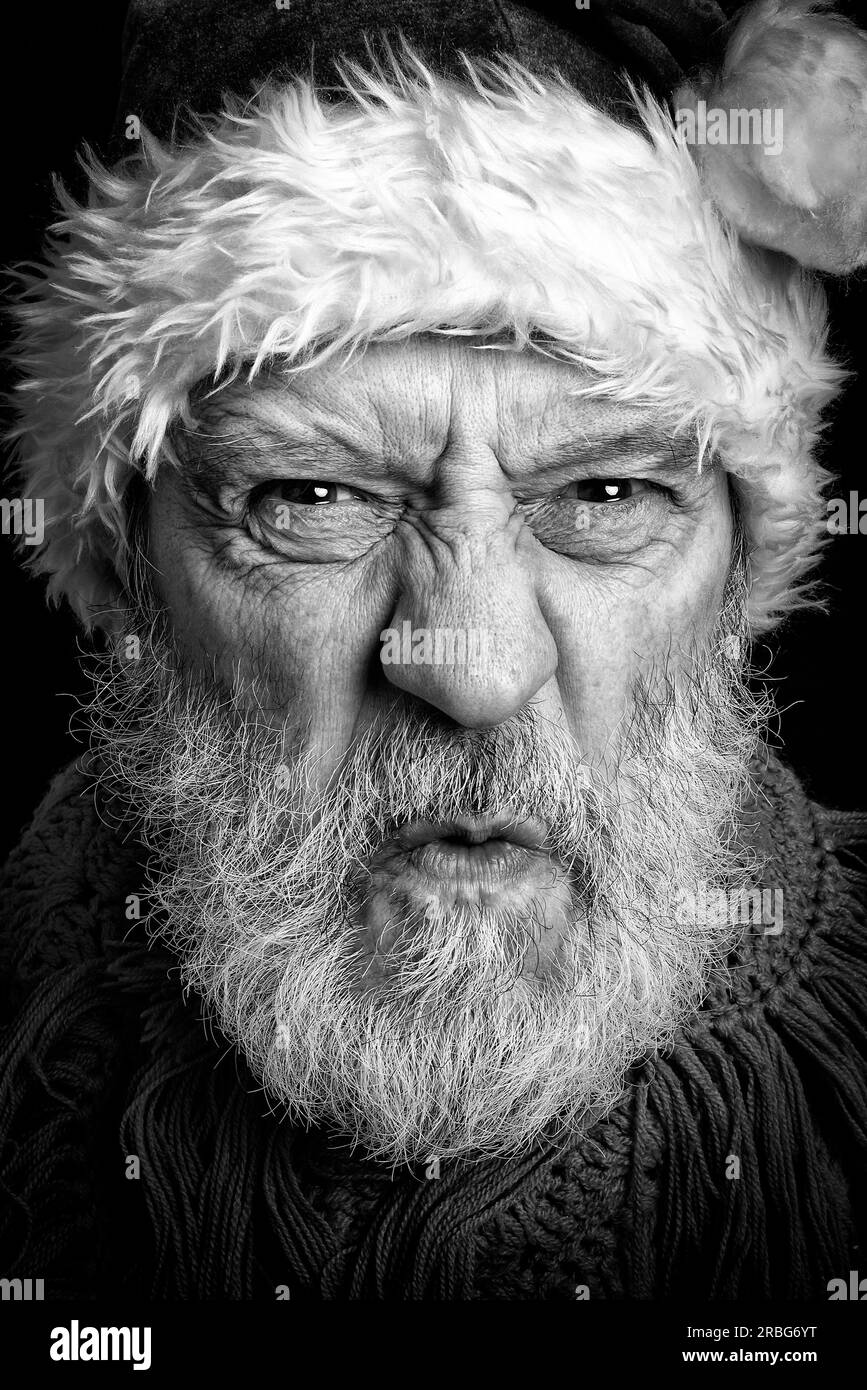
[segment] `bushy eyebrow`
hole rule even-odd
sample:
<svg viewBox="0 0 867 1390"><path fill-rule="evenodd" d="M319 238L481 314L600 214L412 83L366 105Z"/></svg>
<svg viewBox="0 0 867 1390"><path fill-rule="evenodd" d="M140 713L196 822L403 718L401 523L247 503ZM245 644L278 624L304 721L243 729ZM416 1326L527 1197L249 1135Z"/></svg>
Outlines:
<svg viewBox="0 0 867 1390"><path fill-rule="evenodd" d="M291 441L257 425L247 433L238 429L224 430L181 427L173 433L172 441L186 476L193 482L212 486L226 486L245 478L254 478L281 468L294 457L312 463L327 464L329 455L333 457L334 445L328 441Z"/></svg>
<svg viewBox="0 0 867 1390"><path fill-rule="evenodd" d="M393 478L396 470L389 462L329 435L316 439L290 440L263 421L247 422L240 413L222 417L233 422L232 428L221 429L219 419L209 428L179 428L173 439L189 480L212 489L278 473L289 477L293 460L307 469L322 467L324 478L335 465L335 454L351 460L364 471L385 471ZM656 426L643 426L629 432L564 435L531 459L528 477L591 468L598 473L640 460L666 471L695 467L698 444L684 433L677 437Z"/></svg>
<svg viewBox="0 0 867 1390"><path fill-rule="evenodd" d="M548 450L546 459L537 460L541 469L548 467L548 459L554 467L590 464L595 467L635 461L639 459L656 462L663 466L679 469L695 465L698 451L697 441L685 434L675 435L658 428L643 427L627 433L590 435L559 441Z"/></svg>

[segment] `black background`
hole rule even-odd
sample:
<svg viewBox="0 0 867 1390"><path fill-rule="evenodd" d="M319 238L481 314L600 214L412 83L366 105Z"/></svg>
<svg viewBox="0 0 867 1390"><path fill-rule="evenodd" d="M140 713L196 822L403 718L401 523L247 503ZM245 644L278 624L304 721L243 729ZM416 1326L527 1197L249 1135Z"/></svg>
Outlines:
<svg viewBox="0 0 867 1390"><path fill-rule="evenodd" d="M19 4L14 7L16 32L5 31L5 135L2 167L6 197L1 225L0 262L5 266L36 257L55 203L50 175L56 172L78 197L84 190L75 155L84 140L103 149L117 100L124 0L109 6ZM757 649L756 662L774 681L781 716L779 736L788 757L816 799L841 808L862 805L867 760L862 705L862 611L867 561L867 535L835 537L827 547L823 570L831 612L800 615ZM0 855L16 840L51 778L78 750L67 729L75 694L85 688L77 665L78 629L69 612L46 608L43 582L26 577L20 569L8 537L0 543L4 661L3 786ZM840 479L833 495L845 497L862 485L861 411L867 386L867 274L827 284L832 309L832 348L857 374L834 411L822 460ZM865 25L865 4L840 6ZM554 17L570 4L535 6ZM2 495L14 495L7 481Z"/></svg>

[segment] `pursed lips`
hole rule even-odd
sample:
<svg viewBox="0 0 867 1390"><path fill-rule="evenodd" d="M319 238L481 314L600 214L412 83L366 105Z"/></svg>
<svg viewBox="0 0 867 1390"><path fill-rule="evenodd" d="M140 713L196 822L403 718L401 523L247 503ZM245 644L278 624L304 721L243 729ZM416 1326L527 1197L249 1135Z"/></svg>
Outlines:
<svg viewBox="0 0 867 1390"><path fill-rule="evenodd" d="M533 818L517 818L506 811L495 816L477 817L458 817L441 821L416 821L403 826L397 834L394 844L409 865L421 874L439 881L484 883L491 887L519 879L541 857L547 860L550 855L547 830L543 823Z"/></svg>
<svg viewBox="0 0 867 1390"><path fill-rule="evenodd" d="M546 850L548 837L547 829L542 822L534 818L517 818L506 811L495 816L477 817L456 817L437 822L415 821L401 828L396 837L398 843L405 848L413 848L437 840L464 842L467 846L480 845L489 840L505 841L534 850Z"/></svg>
<svg viewBox="0 0 867 1390"><path fill-rule="evenodd" d="M490 915L485 930L496 931L498 921L505 931L521 925L528 933L527 958L529 973L538 974L542 961L553 957L576 911L571 868L554 849L546 824L537 818L517 816L512 808L493 815L410 821L401 826L366 865L361 918L368 950L374 955L387 955L391 945L404 934L424 927L428 910L445 914L441 923L456 909L486 910ZM470 931L472 919L464 917L461 929Z"/></svg>

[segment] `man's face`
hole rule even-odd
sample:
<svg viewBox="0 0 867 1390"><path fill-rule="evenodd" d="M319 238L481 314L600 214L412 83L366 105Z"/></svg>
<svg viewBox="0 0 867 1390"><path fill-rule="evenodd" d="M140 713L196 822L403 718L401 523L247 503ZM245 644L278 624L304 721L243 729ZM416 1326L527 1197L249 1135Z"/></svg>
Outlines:
<svg viewBox="0 0 867 1390"><path fill-rule="evenodd" d="M195 429L178 433L179 470L164 466L150 503L148 555L153 596L167 618L159 651L116 679L121 705L100 713L102 757L115 772L154 852L155 922L181 955L187 976L277 1098L306 1119L327 1121L383 1158L514 1151L556 1120L569 1125L614 1103L631 1060L662 1041L699 1001L709 968L730 944L727 928L678 924L669 909L673 887L732 879L740 864L729 843L756 726L736 659L744 612L726 481L715 467L697 473L694 448L645 407L570 394L588 381L579 369L538 356L438 339L373 346L353 362L226 388L197 403Z"/></svg>
<svg viewBox="0 0 867 1390"><path fill-rule="evenodd" d="M534 354L484 350L453 340L412 340L398 345L375 345L348 367L326 365L286 381L232 388L202 403L199 432L186 440L187 478L163 471L152 507L152 558L178 640L191 660L215 660L221 676L263 677L278 714L287 713L328 772L401 690L460 729L503 725L530 701L539 715L573 734L588 759L602 758L627 707L633 680L664 658L676 665L717 614L730 563L732 526L726 478L717 468L697 473L693 441L675 442L646 408L568 395L587 381L576 369ZM482 633L475 660L405 662L382 657L381 632L410 622L412 632Z"/></svg>

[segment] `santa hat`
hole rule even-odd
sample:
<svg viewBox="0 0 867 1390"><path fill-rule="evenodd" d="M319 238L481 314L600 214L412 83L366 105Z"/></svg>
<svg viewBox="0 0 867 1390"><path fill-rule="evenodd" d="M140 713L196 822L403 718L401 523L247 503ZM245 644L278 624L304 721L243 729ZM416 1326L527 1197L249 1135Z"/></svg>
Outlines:
<svg viewBox="0 0 867 1390"><path fill-rule="evenodd" d="M658 405L673 428L695 433L697 467L714 455L731 476L750 550L752 630L761 632L799 602L823 536L825 473L814 457L824 409L844 377L826 353L826 303L813 269L847 272L867 261L867 39L851 24L803 0L761 0L733 27L713 0L670 8L660 0L593 1L559 29L526 5L508 3L327 5L308 0L133 0L125 38L125 69L111 166L89 159L90 200L82 207L64 193L41 271L30 274L21 307L18 464L24 495L45 499L45 540L29 561L90 627L122 605L131 479L177 464L169 439L173 422L191 419L192 388L273 367L304 372L322 360L424 332L503 340L589 367L589 392Z"/></svg>

